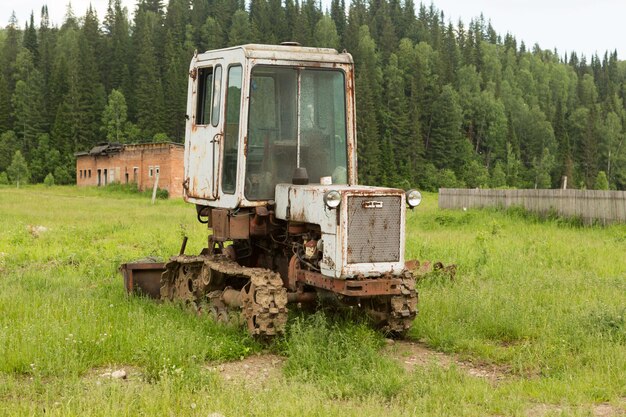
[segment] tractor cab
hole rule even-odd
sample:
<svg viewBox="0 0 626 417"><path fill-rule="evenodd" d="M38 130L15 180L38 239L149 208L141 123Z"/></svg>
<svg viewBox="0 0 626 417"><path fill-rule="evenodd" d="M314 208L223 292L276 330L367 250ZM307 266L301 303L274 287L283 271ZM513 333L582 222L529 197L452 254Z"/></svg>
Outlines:
<svg viewBox="0 0 626 417"><path fill-rule="evenodd" d="M264 205L275 198L276 184L292 183L297 167L306 168L307 182L342 185L356 185L356 164L354 128L353 62L350 54L322 48L309 48L287 45L244 45L195 55L190 65L185 150L185 200L199 205L231 209Z"/></svg>

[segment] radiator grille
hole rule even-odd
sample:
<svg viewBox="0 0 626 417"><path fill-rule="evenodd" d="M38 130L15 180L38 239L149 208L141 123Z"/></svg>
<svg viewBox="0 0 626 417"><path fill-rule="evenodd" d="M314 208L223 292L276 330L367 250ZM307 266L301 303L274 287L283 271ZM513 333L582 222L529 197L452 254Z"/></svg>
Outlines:
<svg viewBox="0 0 626 417"><path fill-rule="evenodd" d="M348 241L347 256L347 263L399 262L400 258L401 212L401 196L348 196L347 203L347 221L348 225L347 230Z"/></svg>

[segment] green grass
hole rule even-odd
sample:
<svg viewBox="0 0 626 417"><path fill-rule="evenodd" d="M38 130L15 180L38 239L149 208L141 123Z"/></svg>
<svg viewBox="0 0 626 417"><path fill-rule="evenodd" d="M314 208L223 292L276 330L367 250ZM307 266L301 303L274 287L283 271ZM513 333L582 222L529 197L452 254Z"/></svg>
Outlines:
<svg viewBox="0 0 626 417"><path fill-rule="evenodd" d="M459 265L455 281L432 275L419 282L420 313L409 336L439 350L475 363L495 365L509 376L497 382L473 376L457 366L446 368L433 363L408 372L385 353L383 336L352 319L294 312L287 335L268 348L286 357L282 379L272 380L256 391L222 380L206 365L252 355L265 349L239 328L218 326L179 307L125 295L117 268L122 262L150 255L165 258L178 252L183 233L190 237L186 253L197 253L206 244L206 229L196 221L194 208L179 200L159 200L151 206L149 197L122 189L29 186L22 189L0 188L0 415L162 415L193 416L219 412L227 416L320 415L422 415L441 416L526 415L538 405L557 405L564 412L553 415L588 415L596 404L606 402L623 411L626 384L626 226L582 227L574 221L543 219L518 211L438 211L435 194L425 194L424 205L407 215L407 259L438 260ZM131 367L143 376L122 383L98 378L98 371L109 366ZM28 230L28 225L48 228L36 238Z"/></svg>

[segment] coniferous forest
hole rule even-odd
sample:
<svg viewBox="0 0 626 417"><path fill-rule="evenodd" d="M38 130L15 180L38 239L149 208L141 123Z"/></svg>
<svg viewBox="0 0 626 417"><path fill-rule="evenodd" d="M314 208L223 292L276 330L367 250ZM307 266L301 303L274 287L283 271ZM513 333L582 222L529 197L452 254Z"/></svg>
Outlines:
<svg viewBox="0 0 626 417"><path fill-rule="evenodd" d="M47 6L41 7L38 27L32 14L28 22L20 23L13 16L0 32L0 182L15 181L15 176L41 183L51 173L57 183L73 183L75 174L74 152L86 150L101 142L183 141L188 67L193 52L246 43L300 42L303 46L318 46L349 50L356 62L356 79L359 171L360 183L401 187L418 186L429 191L441 186L544 188L559 187L562 176L567 176L569 188L626 189L625 99L626 91L626 66L613 51L590 57L565 54L516 41L515 34L500 34L481 16L469 22L450 22L436 6L417 5L411 0L334 0L326 11L314 0L200 0L139 0L132 15L116 0L111 0L105 16L99 16L91 9L78 16L69 7L61 27L50 24Z"/></svg>

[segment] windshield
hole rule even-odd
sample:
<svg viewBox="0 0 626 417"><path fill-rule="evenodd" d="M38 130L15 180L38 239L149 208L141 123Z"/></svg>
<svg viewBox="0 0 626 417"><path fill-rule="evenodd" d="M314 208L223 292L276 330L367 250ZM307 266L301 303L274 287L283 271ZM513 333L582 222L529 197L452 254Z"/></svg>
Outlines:
<svg viewBox="0 0 626 417"><path fill-rule="evenodd" d="M320 183L322 177L332 177L332 184L347 184L346 112L344 75L342 71L268 66L257 66L252 69L251 79L245 193L247 200L262 200L274 198L275 185L279 183L290 183L296 166L306 167L310 183Z"/></svg>

